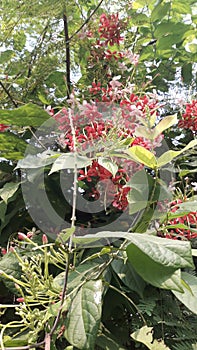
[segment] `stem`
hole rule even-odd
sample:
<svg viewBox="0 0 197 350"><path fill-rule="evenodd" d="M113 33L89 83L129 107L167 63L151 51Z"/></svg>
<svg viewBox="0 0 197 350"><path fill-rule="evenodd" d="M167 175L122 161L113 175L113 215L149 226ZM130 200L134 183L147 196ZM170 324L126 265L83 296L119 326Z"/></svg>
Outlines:
<svg viewBox="0 0 197 350"><path fill-rule="evenodd" d="M117 288L109 284L108 286L110 286L108 287L114 290L126 298L136 310L139 314L145 326L147 324L145 319L143 315L140 310L139 310L137 306L125 293L121 291Z"/></svg>
<svg viewBox="0 0 197 350"><path fill-rule="evenodd" d="M71 90L71 86L70 69L70 47L69 43L70 39L69 38L68 27L68 23L66 14L64 12L63 16L64 28L64 32L66 48L66 73L67 91L67 98L69 99L70 94Z"/></svg>
<svg viewBox="0 0 197 350"><path fill-rule="evenodd" d="M18 105L12 97L10 93L3 83L0 81L0 84L3 89L9 98L11 102L12 102L15 108L19 107L18 106Z"/></svg>
<svg viewBox="0 0 197 350"><path fill-rule="evenodd" d="M57 327L59 321L61 317L63 305L64 305L64 301L66 297L68 276L71 259L72 247L72 234L69 240L69 242L68 255L64 278L64 283L62 291L62 297L60 307L57 315L51 330L49 333L45 335L45 350L46 350L50 349L50 343L51 337L55 331ZM75 130L72 118L71 110L69 108L69 119L73 138L73 142L74 146L73 145L74 157L74 180L73 187L74 185L73 192L72 214L71 221L71 227L75 227L76 215L76 210L77 188L77 158L76 139Z"/></svg>

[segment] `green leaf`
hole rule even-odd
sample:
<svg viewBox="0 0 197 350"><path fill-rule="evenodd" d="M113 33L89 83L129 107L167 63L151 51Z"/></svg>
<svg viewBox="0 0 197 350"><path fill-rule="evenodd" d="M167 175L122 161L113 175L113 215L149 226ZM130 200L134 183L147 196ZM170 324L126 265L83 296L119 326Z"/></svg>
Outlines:
<svg viewBox="0 0 197 350"><path fill-rule="evenodd" d="M153 22L158 20L162 20L164 16L165 17L166 16L170 9L171 5L171 3L169 2L165 3L160 3L156 6L154 8L151 14L151 19Z"/></svg>
<svg viewBox="0 0 197 350"><path fill-rule="evenodd" d="M189 201L188 201L178 204L178 209L176 211L177 215L178 214L182 212L195 212L197 207L197 201L191 201L193 200Z"/></svg>
<svg viewBox="0 0 197 350"><path fill-rule="evenodd" d="M131 242L143 252L148 256L150 256L154 261L166 266L167 267L171 267L176 269L180 268L189 267L193 267L193 263L191 251L191 246L189 242L185 241L176 241L158 237L154 236L144 233L133 233L121 231L119 232L107 231L103 231L95 234L89 234L83 237L74 237L73 242L80 244L97 241L102 239L109 238L117 239L124 238Z"/></svg>
<svg viewBox="0 0 197 350"><path fill-rule="evenodd" d="M153 342L153 327L143 326L143 327L136 331L131 334L131 336L134 340L139 342L142 343L147 346L148 349L153 350L170 350L170 348L165 345L163 341L159 341L155 339L154 340Z"/></svg>
<svg viewBox="0 0 197 350"><path fill-rule="evenodd" d="M188 145L183 148L182 150L178 151L176 151L170 150L161 155L157 160L157 167L159 168L166 164L170 162L175 158L186 151L187 150L196 146L197 144L197 139L195 140L190 141Z"/></svg>
<svg viewBox="0 0 197 350"><path fill-rule="evenodd" d="M13 50L8 50L1 52L0 57L0 64L2 64L8 62L15 54Z"/></svg>
<svg viewBox="0 0 197 350"><path fill-rule="evenodd" d="M15 183L9 182L11 183L6 183L2 189L0 189L0 196L6 204L8 203L8 199L14 195L14 194L17 190L20 185L20 183Z"/></svg>
<svg viewBox="0 0 197 350"><path fill-rule="evenodd" d="M96 339L101 317L101 311L102 281L100 280L92 280L85 283L80 289L76 295L73 300L69 311L67 315L66 322L66 329L64 333L65 338L69 341L70 344L80 349L86 350L90 350L94 349Z"/></svg>
<svg viewBox="0 0 197 350"><path fill-rule="evenodd" d="M103 333L98 335L98 337L96 339L96 345L100 346L98 347L105 350L125 350L125 348L121 345L118 342L113 335L109 332L105 332L105 334ZM110 336L111 334L111 338Z"/></svg>
<svg viewBox="0 0 197 350"><path fill-rule="evenodd" d="M138 137L143 137L150 140L153 140L153 135L152 130L147 128L147 126L140 126L142 125L138 126L135 130L135 136Z"/></svg>
<svg viewBox="0 0 197 350"><path fill-rule="evenodd" d="M74 153L69 153L59 156L59 157L54 163L49 173L50 176L53 173L63 169L74 169L75 167L75 162L77 166L77 168L82 168L87 167L87 166L92 164L92 160L89 158L85 156L76 155L76 157Z"/></svg>
<svg viewBox="0 0 197 350"><path fill-rule="evenodd" d="M14 253L12 252L8 252L7 254L3 256L2 260L0 262L0 270L1 270L8 275L13 277L16 279L21 280L21 267L19 266L19 262ZM0 279L2 279L4 283L9 290L15 294L17 294L17 291L15 287L15 282L11 281L13 280L8 279L0 274Z"/></svg>
<svg viewBox="0 0 197 350"><path fill-rule="evenodd" d="M116 163L107 158L99 157L98 160L99 165L103 166L106 169L113 175L114 178L118 170L118 167Z"/></svg>
<svg viewBox="0 0 197 350"><path fill-rule="evenodd" d="M6 132L2 133L0 131L0 157L3 157L10 160L17 160L23 157L26 149L27 148L27 144L24 140L20 138L16 135L10 132Z"/></svg>
<svg viewBox="0 0 197 350"><path fill-rule="evenodd" d="M186 287L184 283L183 283L182 287L183 289L183 293L181 293L177 291L172 291L177 298L191 311L196 314L197 314L197 277L194 276L186 272L182 272L182 278L185 283L190 287L188 288Z"/></svg>
<svg viewBox="0 0 197 350"><path fill-rule="evenodd" d="M1 202L0 200L0 220L4 222L5 218L5 214L6 214L7 207L6 203L2 200Z"/></svg>
<svg viewBox="0 0 197 350"><path fill-rule="evenodd" d="M169 128L178 122L177 115L176 113L175 115L169 116L164 117L156 126L153 130L153 136L152 134L153 139L154 139L159 136L162 132Z"/></svg>
<svg viewBox="0 0 197 350"><path fill-rule="evenodd" d="M193 76L193 67L192 63L187 63L183 65L181 71L181 75L184 83L187 84L191 83Z"/></svg>
<svg viewBox="0 0 197 350"><path fill-rule="evenodd" d="M1 123L8 125L27 126L37 127L41 125L47 120L50 118L47 112L43 109L36 105L32 103L28 103L28 104L22 106L16 109L10 110L6 110L4 109L0 110L0 117Z"/></svg>
<svg viewBox="0 0 197 350"><path fill-rule="evenodd" d="M44 152L34 155L29 154L24 158L18 161L17 166L16 165L15 169L31 169L43 167L50 164L54 162L57 157L59 157L60 154L57 153L52 151L44 151Z"/></svg>
<svg viewBox="0 0 197 350"><path fill-rule="evenodd" d="M99 265L93 262L87 262L85 263L80 265L76 267L73 271L69 272L68 278L67 295L75 289L80 288L81 284L89 278L90 274L94 272L95 268ZM55 288L62 290L64 283L65 276L65 272L62 272L55 277L53 283Z"/></svg>
<svg viewBox="0 0 197 350"><path fill-rule="evenodd" d="M154 169L156 166L156 159L153 153L152 153L143 147L138 145L137 146L133 146L129 148L126 152L132 159L147 166L148 167Z"/></svg>
<svg viewBox="0 0 197 350"><path fill-rule="evenodd" d="M146 284L143 279L139 276L133 268L131 264L128 260L129 259L117 259L119 260L114 260L111 265L114 270L117 274L121 281L131 290L139 294L140 297L143 298L143 292L145 288Z"/></svg>
<svg viewBox="0 0 197 350"><path fill-rule="evenodd" d="M153 285L160 288L174 290L182 291L180 270L175 268L166 266L166 265L157 262L150 257L141 250L134 244L130 244L126 249L129 261L130 261L136 271L144 280Z"/></svg>
<svg viewBox="0 0 197 350"><path fill-rule="evenodd" d="M169 267L178 268L189 267L193 267L193 264L191 252L191 246L189 242L184 242L184 244L180 244L180 241L178 245L176 241L172 241L168 239L152 236L145 234L141 234L133 233L130 239L132 241L131 248L127 247L127 250L133 249L132 244L134 245L149 257L160 264Z"/></svg>
<svg viewBox="0 0 197 350"><path fill-rule="evenodd" d="M65 243L67 242L70 237L74 234L76 228L74 227L69 227L71 228L67 228L61 231L58 235L56 239L56 243L60 244Z"/></svg>

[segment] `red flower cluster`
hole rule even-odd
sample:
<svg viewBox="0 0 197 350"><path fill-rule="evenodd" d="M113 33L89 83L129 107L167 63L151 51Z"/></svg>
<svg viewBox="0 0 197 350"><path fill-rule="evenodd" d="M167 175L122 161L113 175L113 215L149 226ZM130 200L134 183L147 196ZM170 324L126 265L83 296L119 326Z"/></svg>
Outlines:
<svg viewBox="0 0 197 350"><path fill-rule="evenodd" d="M184 115L183 113L182 118L179 122L178 125L180 128L189 129L195 132L197 131L197 100L193 100L191 103L187 103L186 105L186 109Z"/></svg>
<svg viewBox="0 0 197 350"><path fill-rule="evenodd" d="M107 15L103 13L100 17L99 31L101 40L102 38L105 39L105 44L109 44L108 43L112 46L115 44L120 44L120 40L121 42L123 39L123 37L121 37L121 30L123 30L125 26L125 24L119 18L118 12L117 14Z"/></svg>
<svg viewBox="0 0 197 350"><path fill-rule="evenodd" d="M192 231L192 229L197 231L197 213L196 211L194 212L190 212L186 215L172 219L167 222L167 226L172 225L172 226L176 226L178 227L171 228L165 233L159 234L159 237L160 236L171 239L176 239L174 240L181 239L186 239L191 240L189 239L197 238L197 232ZM179 206L178 204L183 203L183 200L179 199L175 200L170 203L171 212L174 213L178 210ZM180 225L184 225L186 227L182 228L181 229Z"/></svg>
<svg viewBox="0 0 197 350"><path fill-rule="evenodd" d="M0 124L0 132L4 132L9 126L4 124Z"/></svg>
<svg viewBox="0 0 197 350"><path fill-rule="evenodd" d="M107 195L111 197L111 205L119 210L123 211L127 208L128 204L127 195L131 187L125 186L129 178L128 177L125 170L121 168L116 173L115 177L113 177L112 173L102 166L95 160L93 160L92 165L87 168L87 170L82 170L84 169L79 170L79 174L78 181L83 181L87 185L84 193L84 197L92 200L96 200L100 197L100 193L97 188L100 182L104 184L106 183L108 188L107 189ZM108 183L108 179L111 184L110 189ZM91 187L90 185L91 182Z"/></svg>

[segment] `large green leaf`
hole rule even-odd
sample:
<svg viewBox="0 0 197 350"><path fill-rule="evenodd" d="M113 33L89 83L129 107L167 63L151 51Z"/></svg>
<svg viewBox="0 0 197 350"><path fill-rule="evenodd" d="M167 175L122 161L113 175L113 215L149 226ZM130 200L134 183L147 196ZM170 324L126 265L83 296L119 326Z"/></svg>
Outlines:
<svg viewBox="0 0 197 350"><path fill-rule="evenodd" d="M153 153L152 153L143 147L138 145L137 146L133 146L129 148L126 152L131 158L137 162L141 163L145 165L150 168L155 168L156 166L156 159Z"/></svg>
<svg viewBox="0 0 197 350"><path fill-rule="evenodd" d="M176 290L182 292L181 280L181 276L180 271L175 268L166 266L166 265L159 263L154 260L133 244L130 244L127 248L127 252L128 258L138 274L146 281L151 284L157 287L165 289Z"/></svg>
<svg viewBox="0 0 197 350"><path fill-rule="evenodd" d="M110 172L113 176L114 178L118 170L118 168L117 164L109 159L110 158L99 157L98 159L98 163Z"/></svg>
<svg viewBox="0 0 197 350"><path fill-rule="evenodd" d="M24 158L18 161L17 165L15 169L34 169L38 168L43 167L50 164L54 162L57 157L59 157L60 154L52 151L44 151L44 152L34 155L29 154Z"/></svg>
<svg viewBox="0 0 197 350"><path fill-rule="evenodd" d="M74 169L75 167L75 162L77 167L78 168L82 168L87 167L87 166L92 164L92 160L89 158L85 156L76 155L76 157L74 153L69 153L61 155L57 160L56 159L49 173L49 175L50 175L55 172L65 169Z"/></svg>
<svg viewBox="0 0 197 350"><path fill-rule="evenodd" d="M120 279L129 289L138 293L141 298L143 298L143 292L146 285L146 284L142 278L138 275L131 264L128 260L129 259L117 259L119 260L114 260L112 263L112 267L117 274Z"/></svg>
<svg viewBox="0 0 197 350"><path fill-rule="evenodd" d="M9 198L13 196L17 190L20 184L21 183L17 183L9 182L11 183L6 183L2 189L0 189L0 196L7 205Z"/></svg>
<svg viewBox="0 0 197 350"><path fill-rule="evenodd" d="M98 347L105 350L126 350L125 347L124 347L118 343L118 342L114 337L108 330L107 334L105 329L105 333L103 333L99 334L96 340L96 345L100 346Z"/></svg>
<svg viewBox="0 0 197 350"><path fill-rule="evenodd" d="M169 116L164 117L156 126L153 130L153 137L152 135L153 139L154 139L159 136L162 132L169 128L173 125L177 123L178 121L176 113L175 115Z"/></svg>
<svg viewBox="0 0 197 350"><path fill-rule="evenodd" d="M94 234L89 234L85 236L81 237L74 237L73 240L76 243L80 244L84 244L98 241L104 239L116 239L125 238L139 249L148 256L156 262L167 267L171 267L176 269L180 268L189 267L193 267L193 263L191 251L191 247L190 242L184 241L176 241L158 237L144 233L116 232L104 231Z"/></svg>
<svg viewBox="0 0 197 350"><path fill-rule="evenodd" d="M153 340L153 327L143 326L143 327L132 333L131 336L134 340L144 344L150 350L170 350L170 348L165 345L163 341L159 341L155 339Z"/></svg>
<svg viewBox="0 0 197 350"><path fill-rule="evenodd" d="M162 18L166 16L170 9L171 5L171 3L170 2L166 3L163 3L159 2L157 6L155 6L151 14L151 20L153 21L162 20Z"/></svg>
<svg viewBox="0 0 197 350"><path fill-rule="evenodd" d="M101 312L102 280L92 280L85 283L80 289L76 295L73 300L69 311L67 315L66 324L66 329L64 335L71 345L75 346L79 349L88 350L93 350L97 334L100 323Z"/></svg>
<svg viewBox="0 0 197 350"><path fill-rule="evenodd" d="M0 131L0 157L3 157L10 160L17 160L23 158L27 145L27 144L24 140L20 138L16 135L10 132L6 132L2 133Z"/></svg>
<svg viewBox="0 0 197 350"><path fill-rule="evenodd" d="M158 168L159 168L166 164L170 162L175 158L186 151L187 150L196 146L197 144L197 139L190 141L188 145L183 148L182 150L178 151L176 151L170 150L161 155L157 160L157 164Z"/></svg>
<svg viewBox="0 0 197 350"><path fill-rule="evenodd" d="M10 252L7 253L7 254L3 256L2 260L0 262L0 270L1 270L5 273L12 278L13 277L16 279L21 280L21 267L19 266L19 262L14 253ZM3 276L3 274L0 274L0 279L2 279L7 288L14 293L17 294L17 290L15 286L15 282Z"/></svg>
<svg viewBox="0 0 197 350"><path fill-rule="evenodd" d="M186 282L186 286L184 282L183 285L182 283L182 288L184 292L182 293L179 292L174 290L172 291L177 298L190 310L194 313L197 314L197 277L194 276L186 272L182 272L182 278L185 283ZM188 284L189 288L187 286Z"/></svg>
<svg viewBox="0 0 197 350"><path fill-rule="evenodd" d="M36 105L32 103L28 103L28 104L22 106L18 108L11 110L6 110L4 109L0 110L0 117L1 123L8 125L27 126L37 127L44 123L44 122L50 118L47 112L43 109Z"/></svg>

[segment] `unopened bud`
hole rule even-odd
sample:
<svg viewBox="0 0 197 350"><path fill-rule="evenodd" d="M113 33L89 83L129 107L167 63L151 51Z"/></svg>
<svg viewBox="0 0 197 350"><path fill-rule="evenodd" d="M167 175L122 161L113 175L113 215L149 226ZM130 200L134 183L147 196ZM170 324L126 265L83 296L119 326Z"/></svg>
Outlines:
<svg viewBox="0 0 197 350"><path fill-rule="evenodd" d="M24 233L18 232L18 239L21 240L26 240L27 237Z"/></svg>
<svg viewBox="0 0 197 350"><path fill-rule="evenodd" d="M20 303L21 303L25 301L26 300L22 297L20 297L15 300Z"/></svg>
<svg viewBox="0 0 197 350"><path fill-rule="evenodd" d="M42 242L43 244L47 244L48 243L48 239L46 235L47 234L43 234L42 237Z"/></svg>
<svg viewBox="0 0 197 350"><path fill-rule="evenodd" d="M7 250L5 248L1 248L1 254L3 255L7 254Z"/></svg>

